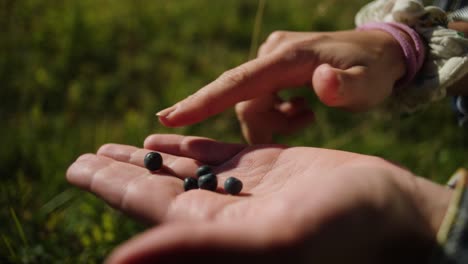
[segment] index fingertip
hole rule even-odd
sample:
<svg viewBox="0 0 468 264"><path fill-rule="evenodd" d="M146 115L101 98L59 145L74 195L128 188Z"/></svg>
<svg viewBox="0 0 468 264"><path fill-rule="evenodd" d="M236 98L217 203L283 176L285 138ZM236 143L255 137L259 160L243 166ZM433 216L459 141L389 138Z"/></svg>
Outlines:
<svg viewBox="0 0 468 264"><path fill-rule="evenodd" d="M159 123L160 123L165 126L168 127L173 127L170 122L166 117L161 116L157 116Z"/></svg>

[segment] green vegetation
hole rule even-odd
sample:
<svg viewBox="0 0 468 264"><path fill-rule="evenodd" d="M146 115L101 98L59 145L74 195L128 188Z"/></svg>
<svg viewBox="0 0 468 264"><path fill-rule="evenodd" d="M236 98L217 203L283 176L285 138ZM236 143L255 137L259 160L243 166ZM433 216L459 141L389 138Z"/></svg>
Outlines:
<svg viewBox="0 0 468 264"><path fill-rule="evenodd" d="M200 124L180 129L168 129L160 126L154 116L155 112L194 92L226 70L245 61L248 55L258 1L248 0L120 1L98 0L45 1L33 0L2 0L0 5L0 116L2 120L0 162L0 262L29 263L100 263L112 248L145 228L115 211L96 198L69 185L65 180L66 169L81 153L94 152L102 143L115 142L141 146L145 136L154 133L179 133L205 136L232 142L242 141L234 114L229 111ZM446 100L425 112L403 119L372 113L356 115L326 108L318 102L311 92L305 89L294 92L307 95L316 112L318 124L294 136L277 138L281 143L334 148L382 156L407 166L417 173L442 182L459 166L466 165L467 133L456 127ZM259 40L264 40L268 33L278 29L299 31L347 29L353 27L353 17L358 8L368 1L268 0L266 4Z"/></svg>

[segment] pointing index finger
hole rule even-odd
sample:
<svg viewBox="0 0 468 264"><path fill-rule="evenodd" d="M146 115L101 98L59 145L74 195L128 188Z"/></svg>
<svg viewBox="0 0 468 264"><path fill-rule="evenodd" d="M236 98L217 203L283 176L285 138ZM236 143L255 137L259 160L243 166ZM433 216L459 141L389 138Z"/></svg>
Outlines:
<svg viewBox="0 0 468 264"><path fill-rule="evenodd" d="M215 80L192 95L174 105L156 114L164 125L171 127L189 125L198 122L223 111L239 102L255 98L265 94L269 94L286 86L297 86L307 83L311 78L314 61L308 52L306 56L296 49L285 49L285 50L247 62L233 69L227 71Z"/></svg>

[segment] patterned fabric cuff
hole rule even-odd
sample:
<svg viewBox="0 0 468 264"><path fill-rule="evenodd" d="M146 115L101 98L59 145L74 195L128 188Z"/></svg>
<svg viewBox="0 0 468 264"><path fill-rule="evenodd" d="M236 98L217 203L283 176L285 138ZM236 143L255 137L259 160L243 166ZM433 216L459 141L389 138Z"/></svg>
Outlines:
<svg viewBox="0 0 468 264"><path fill-rule="evenodd" d="M420 71L414 79L405 89L395 90L388 107L392 110L409 113L423 108L433 101L440 100L446 96L446 89L454 84L468 73L468 40L456 31L447 29L447 24L453 17L446 14L442 9L432 6L424 7L422 1L414 0L375 0L362 8L360 12L356 15L356 25L359 26L372 22L395 22L405 24L411 27L424 39L427 44L428 52L426 56L426 60Z"/></svg>
<svg viewBox="0 0 468 264"><path fill-rule="evenodd" d="M468 172L464 169L459 169L452 177L448 183L448 186L455 189L452 199L443 222L437 235L437 239L442 248L443 252L442 251L443 260L439 263L450 263L455 264L468 263L468 181Z"/></svg>

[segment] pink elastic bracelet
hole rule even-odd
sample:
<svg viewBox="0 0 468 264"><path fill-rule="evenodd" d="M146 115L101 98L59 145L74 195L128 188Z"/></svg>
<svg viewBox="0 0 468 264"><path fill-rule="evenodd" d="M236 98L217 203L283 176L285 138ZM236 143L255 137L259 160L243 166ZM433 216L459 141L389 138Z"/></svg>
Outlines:
<svg viewBox="0 0 468 264"><path fill-rule="evenodd" d="M356 29L360 31L378 29L386 32L392 35L398 42L403 51L404 56L407 67L407 71L404 77L401 78L396 84L396 88L404 87L413 80L417 73L421 68L424 62L425 56L425 46L423 41L417 32L408 26L403 24L390 22L386 23L380 22L375 22L371 23L365 24ZM404 33L405 33L411 37L413 43L411 43L405 38Z"/></svg>

